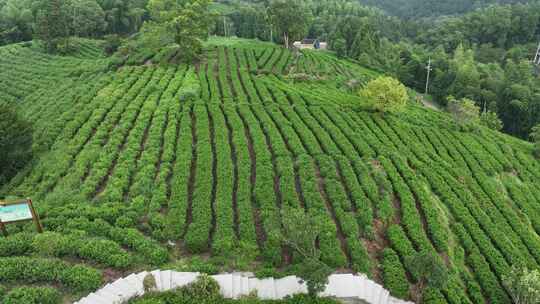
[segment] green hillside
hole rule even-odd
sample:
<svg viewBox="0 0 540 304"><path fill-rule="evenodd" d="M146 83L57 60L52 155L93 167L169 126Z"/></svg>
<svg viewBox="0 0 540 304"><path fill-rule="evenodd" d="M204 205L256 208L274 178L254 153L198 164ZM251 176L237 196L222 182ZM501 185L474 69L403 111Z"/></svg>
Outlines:
<svg viewBox="0 0 540 304"><path fill-rule="evenodd" d="M279 240L281 214L291 208L299 209L322 222L324 232L318 241L323 261L335 269L367 273L398 297L410 299L420 292L408 258L420 251L434 252L442 258L451 277L445 288L428 290L426 303L511 303L501 281L514 265L522 263L536 270L540 265L540 165L532 156L532 144L481 127L473 132L460 132L450 116L410 103L404 114L384 115L363 110L361 98L351 92L351 83L365 83L379 74L325 52L306 51L298 55L279 47L247 40L215 38L206 43L204 59L195 66L153 64L151 57L144 65L114 68L95 42L81 41L80 53L62 57L47 55L23 44L0 47L0 99L18 104L23 115L34 124L35 161L0 190L0 194L33 197L48 234L35 236L32 224L8 226L12 237L0 239L0 287L10 288L28 283L57 288L72 299L91 291L102 283L138 269L162 266L182 270L218 271L235 269L285 273L294 272L295 256Z"/></svg>

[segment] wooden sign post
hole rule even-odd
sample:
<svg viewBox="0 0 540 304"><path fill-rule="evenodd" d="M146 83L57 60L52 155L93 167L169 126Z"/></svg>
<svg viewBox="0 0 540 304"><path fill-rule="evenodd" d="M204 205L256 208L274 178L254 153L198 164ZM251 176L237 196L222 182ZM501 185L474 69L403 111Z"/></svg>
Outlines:
<svg viewBox="0 0 540 304"><path fill-rule="evenodd" d="M25 200L19 200L15 201L5 202L0 201L0 228L5 236L9 235L8 234L5 225L15 223L33 220L39 233L43 233L43 229L39 220L39 217L35 210L31 199L29 198Z"/></svg>

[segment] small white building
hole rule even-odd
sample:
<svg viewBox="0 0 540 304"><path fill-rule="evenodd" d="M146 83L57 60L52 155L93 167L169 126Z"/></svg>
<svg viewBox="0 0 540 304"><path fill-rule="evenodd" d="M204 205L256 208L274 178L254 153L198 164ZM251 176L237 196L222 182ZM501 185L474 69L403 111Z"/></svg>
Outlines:
<svg viewBox="0 0 540 304"><path fill-rule="evenodd" d="M326 50L327 48L327 44L326 42L322 42L317 39L304 39L301 41L294 41L293 46L297 49L301 50L305 49L322 50Z"/></svg>

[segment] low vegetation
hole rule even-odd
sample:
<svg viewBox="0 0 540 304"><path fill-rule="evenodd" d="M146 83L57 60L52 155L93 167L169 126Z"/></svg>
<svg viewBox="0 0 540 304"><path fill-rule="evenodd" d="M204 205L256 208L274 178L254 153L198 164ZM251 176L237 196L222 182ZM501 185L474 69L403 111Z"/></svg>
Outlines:
<svg viewBox="0 0 540 304"><path fill-rule="evenodd" d="M511 296L503 286L503 278L518 261L533 270L540 262L540 223L536 202L540 201L539 162L532 157L532 145L476 124L472 131L463 132L452 116L410 103L400 104L401 112L382 115L368 111L369 100L346 88L352 78L366 88L378 74L324 52L303 51L301 58L286 49L250 41L244 46L237 40L220 38L204 43L203 59L197 65L128 65L108 71L109 62L92 45L80 40L87 52L77 57L52 56L18 44L1 48L0 66L13 71L10 77L0 76L5 88L0 94L21 105L19 116L34 123L33 147L35 160L2 187L2 193L18 196L32 195L47 233L36 235L32 223L8 225L9 237L0 240L0 267L8 298L44 293L55 296L50 287L74 299L125 273L144 268L168 267L176 270L211 272L241 270L255 271L259 276L311 273L317 278L325 277L309 270L321 265L365 273L388 288L394 296L432 303L472 302L509 303ZM422 253L436 258L434 264L447 270L446 284L436 284L408 260ZM317 220L317 229L312 229L309 236L296 236L297 226L314 226L301 215ZM285 76L298 72L321 75L319 80L296 81ZM301 238L317 251L306 255L290 246ZM39 290L24 290L26 284L38 284ZM291 221L285 214L300 214ZM45 70L58 71L51 76ZM25 269L39 269L28 274Z"/></svg>
<svg viewBox="0 0 540 304"><path fill-rule="evenodd" d="M29 161L31 161L33 153L32 148L32 125L27 121L25 121L13 106L5 102L0 102L0 134L2 135L0 139L0 154L3 156L0 160L0 168L2 169L0 175L0 184L3 184L10 180L18 171L22 170Z"/></svg>
<svg viewBox="0 0 540 304"><path fill-rule="evenodd" d="M196 281L186 286L171 291L159 293L149 293L144 296L129 302L131 304L169 304L178 303L193 304L197 303L206 304L222 303L227 304L310 304L337 304L337 301L330 299L315 298L304 295L295 296L281 301L275 300L258 300L255 294L239 300L225 299L219 294L219 284L209 277L202 276Z"/></svg>

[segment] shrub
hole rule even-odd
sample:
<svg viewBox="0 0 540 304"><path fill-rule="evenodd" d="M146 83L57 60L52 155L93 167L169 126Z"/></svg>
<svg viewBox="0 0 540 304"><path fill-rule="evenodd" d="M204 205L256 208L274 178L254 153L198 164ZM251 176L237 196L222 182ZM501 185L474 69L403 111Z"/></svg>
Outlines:
<svg viewBox="0 0 540 304"><path fill-rule="evenodd" d="M60 292L53 288L47 287L20 287L12 290L5 296L2 302L4 304L22 304L20 303L29 304L61 304L61 296Z"/></svg>
<svg viewBox="0 0 540 304"><path fill-rule="evenodd" d="M422 296L422 303L429 304L443 304L447 303L447 302L441 292L437 289L428 287L423 291Z"/></svg>
<svg viewBox="0 0 540 304"><path fill-rule="evenodd" d="M60 260L54 259L43 259L24 257L9 257L0 260L0 281L5 282L10 282L23 281L27 283L60 283L72 290L77 291L84 291L95 290L100 286L102 277L101 272L95 269L86 266L78 265L72 266Z"/></svg>
<svg viewBox="0 0 540 304"><path fill-rule="evenodd" d="M25 121L22 116L18 113L14 105L0 101L0 134L3 134L0 137L0 162L0 185L9 180L31 160L33 156L32 147L32 134L33 132L31 124Z"/></svg>
<svg viewBox="0 0 540 304"><path fill-rule="evenodd" d="M6 294L7 292L7 288L2 285L0 285L0 303L3 303L2 300Z"/></svg>
<svg viewBox="0 0 540 304"><path fill-rule="evenodd" d="M122 244L126 245L136 251L140 253L144 256L148 263L156 265L160 265L164 263L169 259L168 252L165 248L161 247L156 241L147 238L141 233L137 230L132 228L112 228L110 232L110 237L114 240Z"/></svg>
<svg viewBox="0 0 540 304"><path fill-rule="evenodd" d="M125 268L131 264L131 256L119 246L116 242L108 240L86 237L84 232L77 235L64 235L54 232L46 232L40 235L36 235L32 243L33 251L38 254L50 257L55 257L72 256L101 263L108 266L120 268Z"/></svg>
<svg viewBox="0 0 540 304"><path fill-rule="evenodd" d="M45 256L52 257L60 257L68 254L73 251L70 240L65 236L61 234L54 232L46 232L41 234L36 235L32 243L33 251Z"/></svg>
<svg viewBox="0 0 540 304"><path fill-rule="evenodd" d="M112 34L110 35L106 35L104 38L105 40L103 44L103 48L105 52L107 55L111 55L115 53L118 49L120 46L122 42L121 38L117 35L116 34Z"/></svg>
<svg viewBox="0 0 540 304"><path fill-rule="evenodd" d="M143 282L143 287L145 291L146 292L155 290L157 287L156 281L154 276L152 274L148 274L144 277Z"/></svg>
<svg viewBox="0 0 540 304"><path fill-rule="evenodd" d="M211 277L205 274L199 276L196 281L188 285L184 290L184 295L188 298L194 298L192 299L202 298L202 299L214 297L219 297L219 293L220 289L219 284Z"/></svg>
<svg viewBox="0 0 540 304"><path fill-rule="evenodd" d="M384 285L390 292L393 296L403 299L407 299L408 295L409 286L405 270L399 259L396 253L392 249L388 248L383 251L382 269L383 273Z"/></svg>
<svg viewBox="0 0 540 304"><path fill-rule="evenodd" d="M380 77L369 82L364 89L359 92L361 96L367 99L367 101L373 109L379 112L387 112L394 113L402 111L406 106L408 99L408 94L405 86L397 80L391 77Z"/></svg>
<svg viewBox="0 0 540 304"><path fill-rule="evenodd" d="M476 105L474 101L469 99L465 98L458 100L451 96L448 96L448 110L452 115L454 119L459 126L464 129L469 129L475 124L479 122L479 116L480 108Z"/></svg>
<svg viewBox="0 0 540 304"><path fill-rule="evenodd" d="M530 134L532 140L533 140L535 145L534 152L535 157L540 158L540 124L539 124L532 128L531 136Z"/></svg>
<svg viewBox="0 0 540 304"><path fill-rule="evenodd" d="M32 246L32 239L34 235L29 233L18 233L5 238L0 238L0 257L11 256L23 255L27 253L31 250Z"/></svg>
<svg viewBox="0 0 540 304"><path fill-rule="evenodd" d="M431 252L420 252L408 258L406 262L414 277L418 278L420 288L427 285L427 286L437 288L443 288L446 284L449 278L448 271L445 266L444 263L439 256Z"/></svg>
<svg viewBox="0 0 540 304"><path fill-rule="evenodd" d="M83 258L94 260L107 265L120 268L125 268L131 264L131 259L129 254L121 249L121 247L115 242L108 240L93 239L91 240L82 240L81 243L82 243L78 250L78 255Z"/></svg>
<svg viewBox="0 0 540 304"><path fill-rule="evenodd" d="M540 302L540 272L537 270L530 271L523 267L514 266L509 274L503 276L503 284L513 299L514 303L531 304Z"/></svg>
<svg viewBox="0 0 540 304"><path fill-rule="evenodd" d="M61 276L61 280L66 286L75 291L85 291L97 289L101 285L102 277L101 273L97 270L85 266L79 265L74 266L64 270Z"/></svg>
<svg viewBox="0 0 540 304"><path fill-rule="evenodd" d="M491 111L486 111L488 112L483 112L480 116L480 120L481 124L493 130L499 131L503 128L503 124L501 120L498 117L496 113Z"/></svg>

